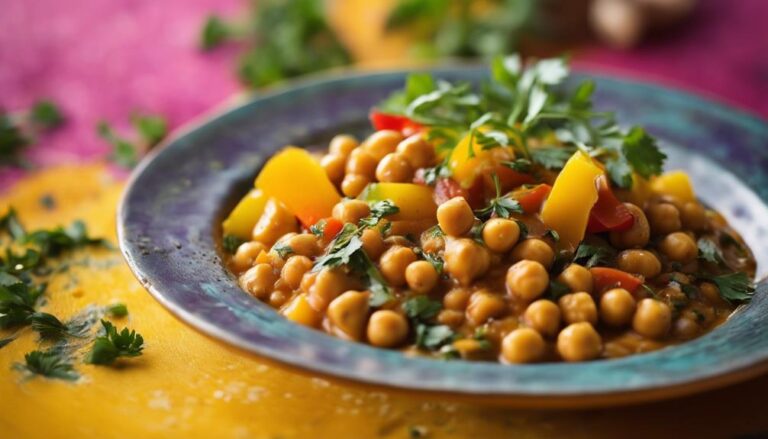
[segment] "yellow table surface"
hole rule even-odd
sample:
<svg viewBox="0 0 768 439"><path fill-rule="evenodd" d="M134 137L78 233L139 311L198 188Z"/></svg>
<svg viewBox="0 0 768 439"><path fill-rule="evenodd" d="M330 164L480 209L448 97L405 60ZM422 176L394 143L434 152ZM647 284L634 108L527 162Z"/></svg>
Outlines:
<svg viewBox="0 0 768 439"><path fill-rule="evenodd" d="M127 325L144 335L146 342L144 356L123 362L116 368L76 364L83 378L74 383L36 377L26 380L11 366L37 345L37 336L27 328L17 340L0 350L0 439L48 438L150 438L173 437L200 438L409 438L414 427L430 438L457 437L641 437L662 436L733 437L740 434L768 432L768 417L763 412L768 386L768 376L724 389L686 398L632 407L582 411L539 411L500 408L362 388L289 371L205 337L174 318L139 285L117 251L89 248L65 256L71 261L83 262L52 279L43 310L66 319L90 304L104 305L118 301L128 304L129 317L114 320L119 327ZM26 178L0 201L0 211L13 204L29 228L67 224L76 218L86 219L92 235L115 239L115 209L122 187L101 165L54 168ZM39 198L51 194L58 205L52 213L40 205Z"/></svg>

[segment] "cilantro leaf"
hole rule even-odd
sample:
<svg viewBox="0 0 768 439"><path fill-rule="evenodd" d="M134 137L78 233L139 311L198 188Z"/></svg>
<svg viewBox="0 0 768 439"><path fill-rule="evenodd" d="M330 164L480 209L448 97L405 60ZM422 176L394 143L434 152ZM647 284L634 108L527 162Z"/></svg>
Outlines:
<svg viewBox="0 0 768 439"><path fill-rule="evenodd" d="M318 221L309 228L310 232L314 235L319 238L323 238L324 236L324 230L327 223L326 219L321 219Z"/></svg>
<svg viewBox="0 0 768 439"><path fill-rule="evenodd" d="M440 302L423 295L419 295L406 300L403 304L403 310L410 319L420 322L428 321L436 316L442 308L442 304Z"/></svg>
<svg viewBox="0 0 768 439"><path fill-rule="evenodd" d="M370 214L368 217L364 218L359 221L359 226L371 228L376 227L382 219L386 216L397 214L400 210L391 200L382 200L372 204L370 208Z"/></svg>
<svg viewBox="0 0 768 439"><path fill-rule="evenodd" d="M635 172L645 178L660 174L662 170L664 162L667 157L664 153L660 151L654 138L647 134L643 128L635 126L628 132L624 138L622 147L625 158Z"/></svg>
<svg viewBox="0 0 768 439"><path fill-rule="evenodd" d="M121 357L136 357L142 354L144 338L132 330L125 328L119 332L109 321L101 320L105 335L97 337L94 341L91 351L86 355L86 362L90 364L103 365L109 365Z"/></svg>
<svg viewBox="0 0 768 439"><path fill-rule="evenodd" d="M510 218L513 213L523 213L524 211L518 201L512 198L501 196L499 179L497 174L493 174L492 177L495 187L496 193L496 197L492 199L486 207L475 211L475 212L479 218L486 219L490 218L494 216L502 218Z"/></svg>
<svg viewBox="0 0 768 439"><path fill-rule="evenodd" d="M22 364L17 363L14 368L32 375L38 375L50 378L60 379L68 381L73 381L78 379L79 375L75 372L71 361L60 352L53 350L42 351L36 350L25 354L25 362Z"/></svg>
<svg viewBox="0 0 768 439"><path fill-rule="evenodd" d="M581 243L576 250L573 261L589 268L596 266L610 265L616 255L616 250L607 245L604 245Z"/></svg>
<svg viewBox="0 0 768 439"><path fill-rule="evenodd" d="M531 148L530 152L532 160L547 169L553 170L562 169L567 161L573 154L576 148L568 147L550 146L548 147Z"/></svg>
<svg viewBox="0 0 768 439"><path fill-rule="evenodd" d="M452 342L456 335L454 331L447 325L439 325L431 326L424 324L418 324L416 327L416 338L415 342L417 347L429 350L436 350L446 344Z"/></svg>
<svg viewBox="0 0 768 439"><path fill-rule="evenodd" d="M699 258L705 261L717 264L724 263L723 255L720 249L711 239L705 238L701 238L697 241L698 253Z"/></svg>
<svg viewBox="0 0 768 439"><path fill-rule="evenodd" d="M274 251L279 255L281 259L285 259L290 255L294 253L295 253L293 249L290 245L283 243L278 243L271 249Z"/></svg>
<svg viewBox="0 0 768 439"><path fill-rule="evenodd" d="M732 273L711 277L710 280L718 287L721 297L730 303L749 302L754 294L755 289L746 273L740 272Z"/></svg>
<svg viewBox="0 0 768 439"><path fill-rule="evenodd" d="M114 303L116 304L109 305L106 309L106 313L111 316L117 318L124 317L128 315L128 310L126 305L122 303Z"/></svg>

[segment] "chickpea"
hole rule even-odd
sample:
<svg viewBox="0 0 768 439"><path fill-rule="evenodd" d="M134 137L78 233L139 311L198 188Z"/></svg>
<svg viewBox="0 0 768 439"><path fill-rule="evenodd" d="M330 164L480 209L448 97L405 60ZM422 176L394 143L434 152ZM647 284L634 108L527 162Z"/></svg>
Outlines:
<svg viewBox="0 0 768 439"><path fill-rule="evenodd" d="M331 301L328 307L327 312L328 319L332 326L334 334L350 340L358 341L362 340L366 324L367 316L369 308L369 293L351 290L343 293Z"/></svg>
<svg viewBox="0 0 768 439"><path fill-rule="evenodd" d="M525 260L531 260L536 261L543 265L547 269L549 269L554 261L554 252L550 246L543 240L534 238L530 238L518 243L513 249L511 255L514 262Z"/></svg>
<svg viewBox="0 0 768 439"><path fill-rule="evenodd" d="M681 224L680 211L673 204L665 203L657 203L648 207L647 212L647 219L654 234L661 235L668 234L680 230L682 226Z"/></svg>
<svg viewBox="0 0 768 439"><path fill-rule="evenodd" d="M586 268L578 264L572 263L565 268L558 277L557 281L562 283L568 287L571 292L582 292L592 293L594 281L591 272Z"/></svg>
<svg viewBox="0 0 768 439"><path fill-rule="evenodd" d="M493 218L486 222L483 228L482 233L483 240L488 248L494 252L503 253L509 251L518 241L520 234L520 229L517 223L512 220L500 218Z"/></svg>
<svg viewBox="0 0 768 439"><path fill-rule="evenodd" d="M262 263L256 265L245 272L240 278L240 283L241 287L257 298L263 300L268 298L274 287L274 284L277 279L273 272L273 268L268 264Z"/></svg>
<svg viewBox="0 0 768 439"><path fill-rule="evenodd" d="M344 134L340 134L333 137L329 145L329 152L330 154L342 157L346 159L350 154L358 145L358 141L352 136Z"/></svg>
<svg viewBox="0 0 768 439"><path fill-rule="evenodd" d="M697 336L700 330L700 328L696 321L686 316L684 316L677 319L674 323L673 331L676 337L680 338L685 340L693 338Z"/></svg>
<svg viewBox="0 0 768 439"><path fill-rule="evenodd" d="M569 324L581 322L588 322L595 325L598 319L597 310L595 303L591 296L585 292L578 292L576 293L566 294L559 299L559 304L564 321Z"/></svg>
<svg viewBox="0 0 768 439"><path fill-rule="evenodd" d="M545 292L549 285L549 276L546 269L540 262L529 260L523 260L516 263L509 268L506 275L506 285L508 293L515 298L523 302L531 302L539 297Z"/></svg>
<svg viewBox="0 0 768 439"><path fill-rule="evenodd" d="M268 300L270 305L275 308L279 308L283 306L291 297L291 292L279 289L275 289L270 295Z"/></svg>
<svg viewBox="0 0 768 439"><path fill-rule="evenodd" d="M419 293L426 293L433 289L437 283L439 276L435 268L429 261L414 261L408 265L405 272L406 281L410 289Z"/></svg>
<svg viewBox="0 0 768 439"><path fill-rule="evenodd" d="M493 318L501 316L507 311L507 307L503 298L484 290L473 293L470 298L468 307L466 311L467 318L473 325L478 326Z"/></svg>
<svg viewBox="0 0 768 439"><path fill-rule="evenodd" d="M431 236L433 237L422 238L422 249L429 253L437 254L445 249L445 241L442 237L438 236Z"/></svg>
<svg viewBox="0 0 768 439"><path fill-rule="evenodd" d="M407 336L409 328L407 320L403 315L391 310L377 310L371 316L367 328L367 334L368 340L373 346L389 348L395 347L404 342Z"/></svg>
<svg viewBox="0 0 768 439"><path fill-rule="evenodd" d="M509 363L532 363L541 360L544 356L546 352L546 344L541 335L536 330L529 328L518 328L509 333L503 338L501 351L503 359Z"/></svg>
<svg viewBox="0 0 768 439"><path fill-rule="evenodd" d="M381 130L374 133L365 140L361 147L378 161L382 159L386 155L395 151L398 144L403 140L403 136L400 132L391 130Z"/></svg>
<svg viewBox="0 0 768 439"><path fill-rule="evenodd" d="M549 300L541 299L535 301L528 306L525 311L524 316L525 321L529 326L545 336L554 337L557 333L560 326L561 314L560 309L557 304Z"/></svg>
<svg viewBox="0 0 768 439"><path fill-rule="evenodd" d="M313 284L309 290L308 299L311 306L320 312L328 307L329 303L343 292L348 290L351 286L349 280L344 273L339 270L333 269L324 269L318 273Z"/></svg>
<svg viewBox="0 0 768 439"><path fill-rule="evenodd" d="M688 234L681 232L674 232L663 238L659 245L660 250L671 260L683 263L691 262L697 258L698 254L698 248L696 243Z"/></svg>
<svg viewBox="0 0 768 439"><path fill-rule="evenodd" d="M413 178L414 170L410 164L401 153L390 153L383 157L376 169L376 178L382 182L393 182L397 183L406 182L410 182Z"/></svg>
<svg viewBox="0 0 768 439"><path fill-rule="evenodd" d="M631 249L633 250L625 250L620 253L617 258L617 265L620 270L631 273L640 275L648 279L658 276L661 272L662 266L658 258L651 251Z"/></svg>
<svg viewBox="0 0 768 439"><path fill-rule="evenodd" d="M292 289L295 290L299 288L303 278L304 274L308 272L312 267L313 263L308 257L297 255L289 257L281 271L281 278L284 283Z"/></svg>
<svg viewBox="0 0 768 439"><path fill-rule="evenodd" d="M406 284L405 272L408 265L417 260L417 257L411 248L400 246L393 246L385 252L380 259L380 266L382 274L389 284L396 287L400 287Z"/></svg>
<svg viewBox="0 0 768 439"><path fill-rule="evenodd" d="M316 280L318 273L314 272L310 270L305 273L302 277L299 287L300 290L308 294L311 290L311 288L314 284Z"/></svg>
<svg viewBox="0 0 768 439"><path fill-rule="evenodd" d="M232 258L232 266L234 271L239 273L246 270L252 266L256 258L261 251L265 251L266 247L260 243L255 241L252 241L241 244L238 248Z"/></svg>
<svg viewBox="0 0 768 439"><path fill-rule="evenodd" d="M560 332L557 339L557 349L559 354L565 361L572 362L584 361L597 358L602 353L602 339L591 324L587 322L572 323Z"/></svg>
<svg viewBox="0 0 768 439"><path fill-rule="evenodd" d="M462 285L467 286L475 279L484 274L488 269L490 265L490 256L486 248L472 240L467 238L463 238L450 241L447 245L444 254L445 265L444 270Z"/></svg>
<svg viewBox="0 0 768 439"><path fill-rule="evenodd" d="M264 211L253 230L252 239L260 242L266 245L270 246L285 234L298 231L298 227L295 216L280 203L273 199L269 199L265 205Z"/></svg>
<svg viewBox="0 0 768 439"><path fill-rule="evenodd" d="M351 223L356 225L360 220L370 215L370 208L367 202L360 200L352 199L350 200L343 200L335 205L332 210L332 216L343 223Z"/></svg>
<svg viewBox="0 0 768 439"><path fill-rule="evenodd" d="M473 211L467 202L463 197L454 197L437 207L437 217L438 223L443 232L450 236L459 237L466 234L471 229L475 219Z"/></svg>
<svg viewBox="0 0 768 439"><path fill-rule="evenodd" d="M341 184L341 190L345 196L353 198L358 196L365 188L370 182L370 178L363 175L355 174L347 174L344 178Z"/></svg>
<svg viewBox="0 0 768 439"><path fill-rule="evenodd" d="M380 232L377 230L368 228L363 231L360 237L363 249L369 257L370 259L375 260L379 259L382 254L385 250L385 244Z"/></svg>
<svg viewBox="0 0 768 439"><path fill-rule="evenodd" d="M286 244L290 247L293 253L297 255L312 257L318 255L321 251L318 239L313 233L302 233L293 236L286 240Z"/></svg>
<svg viewBox="0 0 768 439"><path fill-rule="evenodd" d="M620 288L615 288L604 293L600 299L600 318L605 324L616 327L620 327L631 323L636 307L636 302L632 295L626 289Z"/></svg>
<svg viewBox="0 0 768 439"><path fill-rule="evenodd" d="M378 162L378 160L366 151L360 148L358 148L352 151L346 164L346 174L356 174L364 176L371 180L375 177L375 173Z"/></svg>
<svg viewBox="0 0 768 439"><path fill-rule="evenodd" d="M441 324L447 325L452 328L456 328L461 326L464 322L465 318L464 312L455 310L443 309L445 310L440 311L437 317L437 321Z"/></svg>
<svg viewBox="0 0 768 439"><path fill-rule="evenodd" d="M631 228L625 231L614 231L610 233L610 242L614 247L623 249L630 248L641 248L646 246L650 238L650 229L647 218L641 209L637 206L631 203L624 203L630 213L634 218L634 222Z"/></svg>
<svg viewBox="0 0 768 439"><path fill-rule="evenodd" d="M463 288L454 288L446 293L443 299L443 304L446 309L460 311L464 311L467 307L472 293L470 290Z"/></svg>
<svg viewBox="0 0 768 439"><path fill-rule="evenodd" d="M424 168L432 166L434 164L436 155L434 147L428 143L422 136L421 134L416 134L407 138L399 143L396 149L396 152L402 154L414 169Z"/></svg>
<svg viewBox="0 0 768 439"><path fill-rule="evenodd" d="M708 282L704 282L699 285L699 290L708 303L715 305L722 304L724 301L720 295L719 288L715 284Z"/></svg>
<svg viewBox="0 0 768 439"><path fill-rule="evenodd" d="M660 338L667 334L670 329L672 321L672 315L671 310L666 303L653 299L642 299L638 304L633 320L633 329L638 333L646 337L655 339Z"/></svg>
<svg viewBox="0 0 768 439"><path fill-rule="evenodd" d="M707 228L707 217L705 208L699 203L694 201L690 201L685 203L680 211L680 215L683 226L687 229L695 231L700 231Z"/></svg>
<svg viewBox="0 0 768 439"><path fill-rule="evenodd" d="M326 154L328 155L323 156L320 163L329 179L333 184L338 185L342 182L345 174L346 158L338 155Z"/></svg>

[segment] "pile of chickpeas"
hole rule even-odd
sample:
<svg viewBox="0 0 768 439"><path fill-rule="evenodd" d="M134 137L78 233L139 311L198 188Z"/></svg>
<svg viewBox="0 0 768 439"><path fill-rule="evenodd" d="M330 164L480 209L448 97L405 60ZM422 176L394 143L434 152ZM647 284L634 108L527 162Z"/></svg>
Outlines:
<svg viewBox="0 0 768 439"><path fill-rule="evenodd" d="M462 358L513 363L552 361L580 361L621 356L648 351L695 337L721 323L734 308L721 298L716 286L694 275L714 268L699 260L696 240L704 235L716 241L723 232L736 236L719 215L696 202L685 202L668 196L653 198L643 206L625 203L635 220L630 230L587 236L586 241L614 247L617 256L608 265L644 278L647 287L632 292L615 286L598 292L590 269L569 261L574 256L557 250L557 243L535 214L481 221L464 198L456 197L439 204L434 222L443 233L434 233L434 228L399 234L395 226L384 236L379 228L366 228L360 235L363 249L390 287L393 299L375 309L369 305L370 293L359 276L343 266L312 271L315 259L326 251L331 241L302 229L294 216L278 203L270 200L254 229L251 241L240 245L230 262L244 290L275 308L292 321L322 330L339 337L380 347L425 353L414 346L415 325L406 315L402 305L409 299L424 294L442 305L432 324L449 326L457 335L450 345ZM320 161L328 176L346 197L333 208L332 216L342 222L356 224L371 213L368 202L355 199L371 182L412 182L417 170L436 165L435 149L419 135L405 137L398 132L382 130L359 142L350 135L337 135ZM723 254L732 270L754 273L754 258L723 249ZM444 261L442 273L423 257L425 251ZM556 297L552 292L553 280L568 291ZM698 293L692 297L683 291L692 285ZM282 255L277 249L288 246L291 252Z"/></svg>

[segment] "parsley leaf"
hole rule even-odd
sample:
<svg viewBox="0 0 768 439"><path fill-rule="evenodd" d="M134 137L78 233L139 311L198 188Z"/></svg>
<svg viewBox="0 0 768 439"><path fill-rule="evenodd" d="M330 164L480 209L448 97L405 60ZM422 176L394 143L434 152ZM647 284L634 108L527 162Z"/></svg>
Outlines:
<svg viewBox="0 0 768 439"><path fill-rule="evenodd" d="M416 338L415 342L417 347L429 350L435 350L446 344L452 342L456 335L450 327L446 325L439 325L431 326L424 324L418 324L416 327Z"/></svg>
<svg viewBox="0 0 768 439"><path fill-rule="evenodd" d="M109 365L121 357L136 357L142 355L143 345L143 337L132 330L125 328L120 332L108 321L101 320L105 335L97 337L94 341L93 347L86 357L86 362L90 364L103 365Z"/></svg>
<svg viewBox="0 0 768 439"><path fill-rule="evenodd" d="M310 227L310 232L314 235L319 238L323 238L324 236L324 230L326 226L327 222L325 219L321 219L311 226Z"/></svg>
<svg viewBox="0 0 768 439"><path fill-rule="evenodd" d="M48 130L59 127L64 122L64 118L62 113L58 106L51 100L41 100L36 102L30 110L30 118L32 122L44 130Z"/></svg>
<svg viewBox="0 0 768 439"><path fill-rule="evenodd" d="M226 41L230 34L229 26L219 16L213 15L209 15L206 19L200 37L200 45L203 50L210 50L216 48Z"/></svg>
<svg viewBox="0 0 768 439"><path fill-rule="evenodd" d="M118 318L124 317L128 315L128 310L126 305L122 303L114 303L116 304L109 305L106 309L107 314L113 317Z"/></svg>
<svg viewBox="0 0 768 439"><path fill-rule="evenodd" d="M16 369L30 374L71 381L77 380L79 376L74 370L72 363L59 352L54 350L41 351L36 350L25 354L25 364L15 364Z"/></svg>
<svg viewBox="0 0 768 439"><path fill-rule="evenodd" d="M271 249L273 250L279 255L281 259L285 259L290 255L294 253L293 249L290 245L282 243L278 243Z"/></svg>
<svg viewBox="0 0 768 439"><path fill-rule="evenodd" d="M611 247L607 245L593 245L582 243L578 247L574 256L573 261L589 268L596 266L608 265L612 262L616 255L616 251Z"/></svg>
<svg viewBox="0 0 768 439"><path fill-rule="evenodd" d="M548 146L548 147L531 148L530 152L532 160L547 169L553 170L562 169L569 158L572 156L576 149L571 147Z"/></svg>
<svg viewBox="0 0 768 439"><path fill-rule="evenodd" d="M403 309L405 313L409 318L419 322L423 322L428 321L435 317L442 308L442 304L440 302L423 295L419 295L408 299L403 304Z"/></svg>
<svg viewBox="0 0 768 439"><path fill-rule="evenodd" d="M376 227L382 219L386 216L397 214L400 210L391 200L382 200L372 204L370 208L370 214L368 217L364 218L359 221L359 226L371 228Z"/></svg>
<svg viewBox="0 0 768 439"><path fill-rule="evenodd" d="M654 138L647 134L643 128L635 126L626 135L623 140L623 151L627 161L636 173L645 178L660 174L662 170L664 162L667 157L664 153L660 151Z"/></svg>
<svg viewBox="0 0 768 439"><path fill-rule="evenodd" d="M26 234L23 240L26 243L32 243L38 246L42 254L48 256L56 256L60 254L64 251L88 245L98 245L110 247L109 241L103 239L89 237L84 221L76 220L69 226L65 228L60 226L49 230L44 229L31 232Z"/></svg>
<svg viewBox="0 0 768 439"><path fill-rule="evenodd" d="M490 201L488 206L475 212L480 218L485 219L492 218L490 217L510 218L513 213L522 213L524 212L518 201L512 198L501 196L499 179L497 174L493 174L492 177L495 187L496 193L496 197L491 200Z"/></svg>
<svg viewBox="0 0 768 439"><path fill-rule="evenodd" d="M27 319L33 329L39 333L41 338L46 339L54 339L61 338L69 332L69 328L56 317L52 314L41 312L35 312L28 317Z"/></svg>
<svg viewBox="0 0 768 439"><path fill-rule="evenodd" d="M438 274L442 274L444 265L444 261L437 255L433 253L428 252L420 248L415 248L414 252L420 255L428 262L432 265Z"/></svg>
<svg viewBox="0 0 768 439"><path fill-rule="evenodd" d="M746 273L740 272L732 273L711 277L710 280L718 287L721 297L729 302L749 302L754 294L755 289Z"/></svg>

